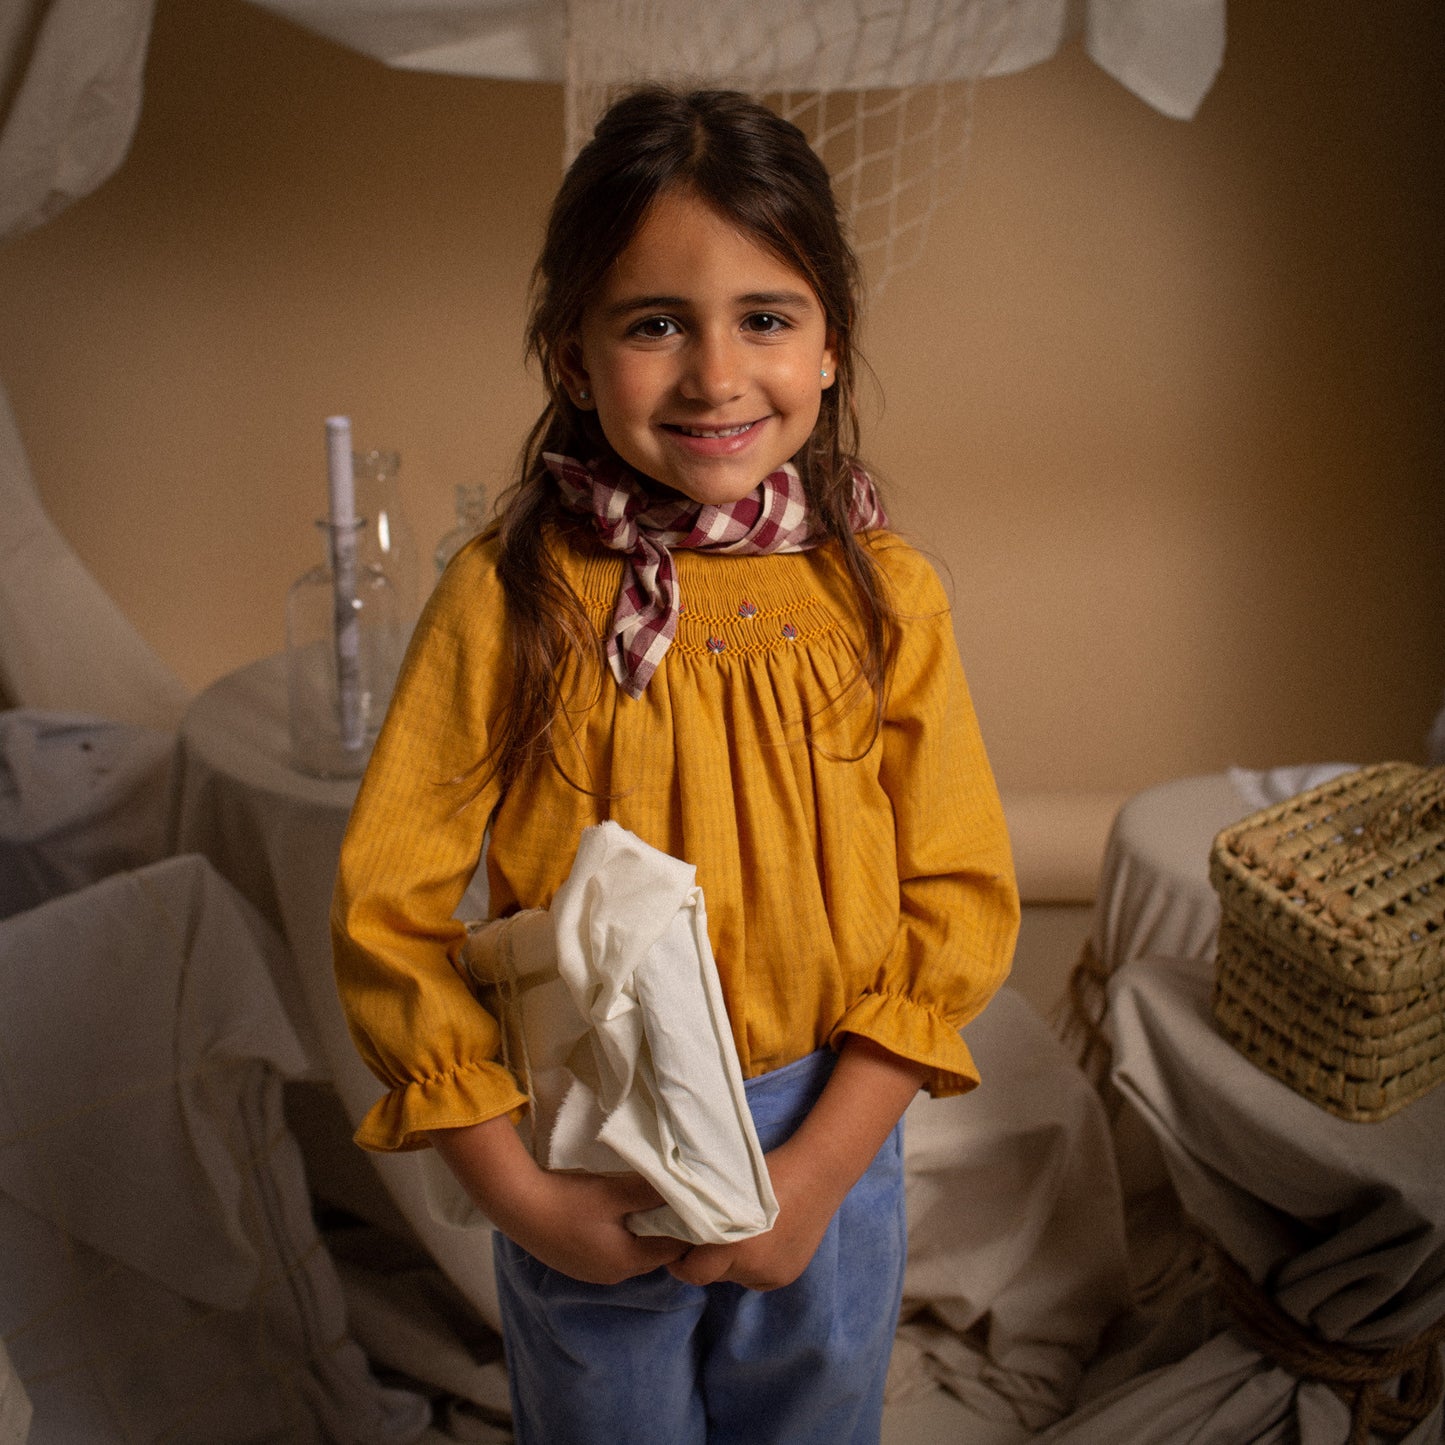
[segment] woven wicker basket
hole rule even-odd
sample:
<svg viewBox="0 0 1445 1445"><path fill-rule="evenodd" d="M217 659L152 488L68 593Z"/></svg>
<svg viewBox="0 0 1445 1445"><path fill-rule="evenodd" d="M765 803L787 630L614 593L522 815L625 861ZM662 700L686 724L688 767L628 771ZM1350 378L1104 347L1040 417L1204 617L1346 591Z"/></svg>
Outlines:
<svg viewBox="0 0 1445 1445"><path fill-rule="evenodd" d="M1445 1078L1445 769L1387 762L1350 773L1249 817L1219 834L1213 845L1210 874L1222 908L1212 1012L1221 1031L1245 1056L1304 1096L1346 1120L1385 1119Z"/></svg>

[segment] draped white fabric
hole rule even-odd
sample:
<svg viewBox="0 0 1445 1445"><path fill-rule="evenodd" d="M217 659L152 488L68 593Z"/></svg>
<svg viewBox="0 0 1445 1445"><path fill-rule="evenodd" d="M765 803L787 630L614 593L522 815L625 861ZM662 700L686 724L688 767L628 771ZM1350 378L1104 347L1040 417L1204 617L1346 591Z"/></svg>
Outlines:
<svg viewBox="0 0 1445 1445"><path fill-rule="evenodd" d="M1129 1307L1124 1222L1108 1123L1099 1097L1036 1012L1007 985L965 1032L984 1082L967 1095L934 1101L920 1096L908 1110L905 1132L909 1248L902 1319L890 1371L889 1400L897 1404L936 1384L960 1402L969 1419L960 1441L1019 1442L1070 1412L1104 1328Z"/></svg>
<svg viewBox="0 0 1445 1445"><path fill-rule="evenodd" d="M1087 52L1099 66L1155 108L1178 119L1193 116L1223 61L1226 0L1090 0L1076 11L1063 0L1011 0L1003 42L990 40L992 57L983 74L1007 74L1047 60L1080 28ZM256 0L264 6L352 48L399 67L534 80L560 80L565 75L567 0L432 0L428 3L356 6L345 0ZM868 48L878 28L867 22L889 8L875 0L777 0L770 5L749 7L758 30L775 34L791 27L809 48L792 60L797 72L822 87L871 88L921 84L975 74L970 56L945 47L921 48L901 70L896 55ZM747 55L767 49L745 34L723 37L729 56L720 69L742 81L747 77ZM982 7L986 0L940 0L919 10L944 15ZM699 50L695 71L703 78L716 71L712 47ZM961 68L955 73L937 73L929 62L948 53ZM829 61L834 52L847 55L847 74L835 73ZM852 30L862 32L861 46L853 44ZM849 36L843 45L829 44L837 36Z"/></svg>
<svg viewBox="0 0 1445 1445"><path fill-rule="evenodd" d="M1160 956L1188 962L1202 980L1211 980L1221 905L1209 881L1209 855L1216 833L1255 810L1309 788L1348 769L1349 764L1309 764L1262 770L1233 768L1226 772L1174 779L1134 795L1120 809L1110 830L1101 870L1092 941L1095 956L1109 977L1145 957ZM1187 1281L1196 1248L1164 1169L1159 1146L1127 1099L1106 1083L1103 1092L1109 1103L1129 1227L1133 1276L1140 1295L1166 1309L1174 1289Z"/></svg>
<svg viewBox="0 0 1445 1445"><path fill-rule="evenodd" d="M0 123L0 240L31 230L96 188L118 167L129 146L141 106L143 71L153 0L13 0L0 9L0 94L9 98ZM0 389L0 698L14 705L82 712L142 726L174 729L186 701L186 690L105 593L52 522L40 502L16 422L4 392Z"/></svg>
<svg viewBox="0 0 1445 1445"><path fill-rule="evenodd" d="M0 127L0 237L10 237L39 225L94 189L114 171L126 154L140 112L144 61L150 33L153 0L10 0L0 11L0 94L11 97Z"/></svg>
<svg viewBox="0 0 1445 1445"><path fill-rule="evenodd" d="M600 1173L637 1172L664 1198L663 1206L628 1218L634 1234L670 1236L701 1244L727 1244L771 1229L778 1209L750 1113L707 931L704 899L692 866L654 849L616 823L609 821L583 831L570 873L548 910L531 910L487 923L468 937L467 964L482 982L497 987L530 1089L534 1153L549 1168Z"/></svg>
<svg viewBox="0 0 1445 1445"><path fill-rule="evenodd" d="M0 1339L0 1445L26 1445L33 1414L33 1408L9 1357L4 1342Z"/></svg>
<svg viewBox="0 0 1445 1445"><path fill-rule="evenodd" d="M93 718L16 708L0 712L0 919L123 871L157 861L167 853L167 784L174 740L166 733Z"/></svg>
<svg viewBox="0 0 1445 1445"><path fill-rule="evenodd" d="M0 693L12 704L32 708L90 714L123 723L165 730L174 730L187 702L187 690L112 601L53 523L41 504L8 399L0 390Z"/></svg>
<svg viewBox="0 0 1445 1445"><path fill-rule="evenodd" d="M1257 1069L1216 1032L1209 1017L1209 980L1192 961L1151 957L1127 966L1114 981L1109 1017L1116 1061L1112 1079L1156 1137L1183 1205L1287 1315L1326 1340L1372 1348L1400 1346L1442 1318L1445 1306L1445 1174L1440 1167L1439 1141L1445 1126L1445 1091L1430 1093L1387 1120L1367 1125L1340 1120ZM1109 1445L1130 1439L1169 1445L1299 1440L1314 1445L1343 1445L1351 1438L1349 1410L1328 1386L1276 1365L1234 1329L1222 1329L1176 1362L1138 1374L1096 1399L1042 1438L1054 1445ZM1443 1437L1440 1403L1403 1436L1403 1445L1430 1445Z"/></svg>
<svg viewBox="0 0 1445 1445"><path fill-rule="evenodd" d="M305 1070L306 1058L270 983L280 940L202 859L185 855L111 878L0 922L0 1279L0 1331L34 1409L30 1445L170 1438L221 1442L260 1439L402 1445L425 1429L428 1407L415 1394L381 1389L347 1330L341 1285L316 1233L301 1159L282 1112L282 1081Z"/></svg>

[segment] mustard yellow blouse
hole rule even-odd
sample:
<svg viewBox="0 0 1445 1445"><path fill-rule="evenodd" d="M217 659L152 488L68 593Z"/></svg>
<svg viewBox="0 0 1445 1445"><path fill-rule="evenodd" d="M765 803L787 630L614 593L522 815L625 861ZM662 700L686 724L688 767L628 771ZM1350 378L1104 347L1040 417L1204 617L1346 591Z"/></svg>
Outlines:
<svg viewBox="0 0 1445 1445"><path fill-rule="evenodd" d="M581 829L610 817L655 847L695 865L738 1054L746 1078L781 1067L852 1032L928 1068L931 1093L963 1092L979 1078L958 1029L979 1013L1008 970L1018 924L1018 902L1004 820L958 656L944 593L927 561L891 533L872 534L902 625L902 643L878 732L866 690L840 703L856 673L859 632L835 547L746 559L675 553L683 612L674 642L640 700L629 699L594 663L568 664L580 699L557 762L528 770L503 798L476 770L509 692L504 600L495 570L495 544L473 543L447 569L418 627L345 835L332 912L336 980L358 1050L387 1089L355 1135L370 1149L422 1148L427 1130L484 1121L526 1104L499 1057L499 1027L472 995L456 963L464 929L452 918L491 826L486 862L492 914L547 905L569 871ZM623 565L616 555L557 542L567 576L600 634L610 617Z"/></svg>

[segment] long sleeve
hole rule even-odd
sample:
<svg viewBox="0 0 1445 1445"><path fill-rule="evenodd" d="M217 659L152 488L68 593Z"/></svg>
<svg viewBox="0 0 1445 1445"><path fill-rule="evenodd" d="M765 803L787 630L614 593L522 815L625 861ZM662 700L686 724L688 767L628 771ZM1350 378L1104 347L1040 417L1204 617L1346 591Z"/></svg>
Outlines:
<svg viewBox="0 0 1445 1445"><path fill-rule="evenodd" d="M844 1014L833 1034L858 1033L902 1056L930 1066L929 1092L948 1095L972 1087L979 1077L959 1030L980 1012L1009 971L1019 922L1019 905L1005 821L958 654L946 600L931 567L912 550L898 549L890 559L901 612L901 643L884 710L878 780L892 805L897 858L896 897L877 896L873 905L898 921L872 985ZM875 879L872 884L881 893L893 880Z"/></svg>
<svg viewBox="0 0 1445 1445"><path fill-rule="evenodd" d="M476 866L497 790L483 767L506 679L502 592L485 549L474 546L449 569L419 623L352 814L342 849L332 910L333 951L337 983L354 1041L366 1063L388 1089L357 1129L357 1142L374 1149L421 1148L426 1129L469 1124L515 1110L526 1103L511 1074L497 1060L501 1034L496 1020L479 1005L455 965L464 931L452 915Z"/></svg>

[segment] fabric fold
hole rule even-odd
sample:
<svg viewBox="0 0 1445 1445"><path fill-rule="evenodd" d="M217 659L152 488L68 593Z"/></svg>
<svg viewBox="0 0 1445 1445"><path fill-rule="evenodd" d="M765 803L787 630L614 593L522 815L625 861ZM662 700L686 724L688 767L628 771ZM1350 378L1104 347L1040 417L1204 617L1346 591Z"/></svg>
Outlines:
<svg viewBox="0 0 1445 1445"><path fill-rule="evenodd" d="M381 1152L427 1149L427 1134L430 1130L465 1126L475 1121L479 1113L490 1109L498 1088L505 1087L516 1099L508 1111L516 1119L525 1105L504 1067L485 1059L472 1063L463 1063L447 1074L413 1082L387 1092L365 1113L353 1136L360 1147Z"/></svg>
<svg viewBox="0 0 1445 1445"><path fill-rule="evenodd" d="M778 1208L753 1124L708 936L704 900L692 866L652 848L611 820L583 830L571 872L547 910L527 910L471 929L465 952L468 966L506 1026L506 1062L527 1085L532 1104L529 1123L533 1156L549 1169L639 1173L663 1196L664 1205L629 1218L633 1232L710 1243L734 1242L771 1229Z"/></svg>
<svg viewBox="0 0 1445 1445"><path fill-rule="evenodd" d="M865 994L845 1014L834 1029L829 1043L838 1048L844 1035L851 1034L873 1039L893 1052L931 1068L925 1086L932 1097L947 1097L970 1091L979 1084L979 1073L971 1052L958 1027L939 1014L906 997L878 992Z"/></svg>

